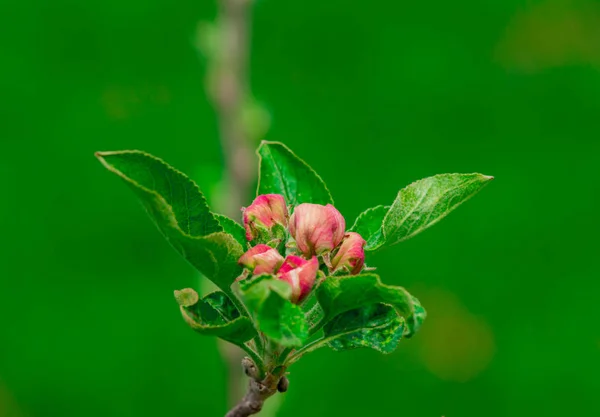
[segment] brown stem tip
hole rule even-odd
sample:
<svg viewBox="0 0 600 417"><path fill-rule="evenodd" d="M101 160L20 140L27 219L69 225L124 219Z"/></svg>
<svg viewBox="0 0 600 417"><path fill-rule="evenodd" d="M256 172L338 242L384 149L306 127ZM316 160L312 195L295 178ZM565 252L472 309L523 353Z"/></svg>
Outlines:
<svg viewBox="0 0 600 417"><path fill-rule="evenodd" d="M259 380L259 373L257 368L252 359L245 357L242 361L242 365L245 372L249 379L248 389L245 395L236 406L227 413L225 417L245 417L253 415L261 411L265 401L279 390L280 385L286 389L290 382L281 382L288 379L284 376L269 373L263 380ZM282 373L285 370L281 369Z"/></svg>

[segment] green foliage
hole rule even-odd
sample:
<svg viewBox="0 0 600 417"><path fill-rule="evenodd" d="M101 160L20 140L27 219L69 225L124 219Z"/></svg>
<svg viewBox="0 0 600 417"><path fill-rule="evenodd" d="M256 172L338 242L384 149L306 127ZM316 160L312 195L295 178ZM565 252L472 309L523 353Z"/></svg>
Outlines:
<svg viewBox="0 0 600 417"><path fill-rule="evenodd" d="M425 310L418 299L411 295L412 307L412 314L407 318L406 323L407 324L403 335L405 338L409 338L413 336L420 328L427 315Z"/></svg>
<svg viewBox="0 0 600 417"><path fill-rule="evenodd" d="M365 250L375 250L382 246L385 242L385 238L383 235L383 221L390 208L389 206L376 206L365 211L359 215L351 229L351 230L360 234L366 241Z"/></svg>
<svg viewBox="0 0 600 417"><path fill-rule="evenodd" d="M292 286L272 275L248 276L236 262L248 247L244 228L226 216L211 213L201 192L191 180L159 159L139 151L97 153L98 157L105 166L124 180L136 193L159 229L180 254L221 289L202 298L191 288L175 292L184 320L200 334L216 336L242 347L262 367L266 363L288 366L307 353L326 345L337 351L366 347L385 353L393 352L402 338L408 338L417 333L427 314L419 301L402 287L383 284L378 275L366 272L358 275L326 276L326 260L321 267L318 286L302 305L292 304ZM391 206L378 206L367 210L358 217L352 229L365 238L367 251L401 242L428 228L476 193L493 178L478 174L444 174L420 180L402 189ZM333 202L326 186L317 174L282 143L262 142L258 150L260 165L259 194L273 193L282 194L292 206L302 203L328 204ZM281 227L281 255L287 240L287 229ZM239 276L239 291L231 287ZM303 279L299 275L290 275L291 279Z"/></svg>
<svg viewBox="0 0 600 417"><path fill-rule="evenodd" d="M241 244L230 234L223 232L225 229L210 211L202 194L194 182L159 159L139 151L121 151L119 152L100 152L96 155L106 168L124 180L138 196L157 227L175 249L205 276L215 283L220 289L227 293L231 292L230 287L234 280L242 271L237 262L243 251ZM229 228L223 216L218 217Z"/></svg>
<svg viewBox="0 0 600 417"><path fill-rule="evenodd" d="M273 193L283 195L287 203L293 206L303 203L326 204L333 204L333 200L325 184L316 172L282 143L263 141L258 149L259 161L259 181L257 195Z"/></svg>
<svg viewBox="0 0 600 417"><path fill-rule="evenodd" d="M254 338L257 334L251 320L246 317L241 316L235 306L226 294L220 291L214 292L200 299L195 291L190 288L175 292L175 297L180 305L181 312L184 319L189 326L200 334L219 337L239 346L243 346L244 343Z"/></svg>
<svg viewBox="0 0 600 417"><path fill-rule="evenodd" d="M228 217L224 215L218 214L213 214L225 232L233 236L236 241L245 249L248 245L244 228L238 223Z"/></svg>
<svg viewBox="0 0 600 417"><path fill-rule="evenodd" d="M289 301L291 294L291 289L290 285L269 275L262 275L242 282L241 287L244 301L251 311L252 315L255 319L259 330L274 341L284 347L301 347L308 335L308 325L302 309Z"/></svg>
<svg viewBox="0 0 600 417"><path fill-rule="evenodd" d="M400 190L391 207L379 206L367 210L359 215L352 229L362 235L368 241L364 249L371 252L385 245L390 246L408 239L430 227L442 219L457 207L481 190L493 177L477 174L442 174L417 181Z"/></svg>
<svg viewBox="0 0 600 417"><path fill-rule="evenodd" d="M383 221L383 234L385 238L386 244L392 245L408 239L430 227L442 219L453 210L478 192L494 178L480 174L441 174L414 182L400 191L396 199L390 208Z"/></svg>
<svg viewBox="0 0 600 417"><path fill-rule="evenodd" d="M414 311L410 294L403 287L389 286L381 283L379 276L372 274L363 274L352 276L330 276L320 285L316 292L318 300L324 312L324 316L321 322L328 322L338 315L357 308L376 303L384 303L394 306L398 312L403 317L410 317Z"/></svg>
<svg viewBox="0 0 600 417"><path fill-rule="evenodd" d="M390 353L395 350L405 331L405 321L392 306L382 304L373 304L346 312L337 316L324 327L324 338L332 349L338 351L359 348L371 348L383 353Z"/></svg>
<svg viewBox="0 0 600 417"><path fill-rule="evenodd" d="M210 211L204 197L195 183L182 173L176 170L158 158L140 151L120 151L118 152L99 152L95 154L105 167L122 178L133 190L139 197L152 218L160 230L167 234L171 229L175 229L180 233L190 236L204 236L213 232L218 232L223 230Z"/></svg>

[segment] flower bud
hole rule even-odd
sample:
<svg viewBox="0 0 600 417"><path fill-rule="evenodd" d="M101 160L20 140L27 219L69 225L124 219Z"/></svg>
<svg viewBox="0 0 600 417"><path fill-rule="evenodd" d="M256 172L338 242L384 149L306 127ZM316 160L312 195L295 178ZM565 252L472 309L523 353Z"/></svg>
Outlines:
<svg viewBox="0 0 600 417"><path fill-rule="evenodd" d="M343 239L345 231L345 221L342 215L336 208L329 204L325 206L321 205L307 203L303 203L296 207L290 219L289 229L296 242L297 247L305 256L320 255L337 247Z"/></svg>
<svg viewBox="0 0 600 417"><path fill-rule="evenodd" d="M283 262L284 259L277 250L265 244L260 244L253 247L241 256L237 263L253 271L253 274L257 275L262 274L274 274L279 268Z"/></svg>
<svg viewBox="0 0 600 417"><path fill-rule="evenodd" d="M290 284L292 288L292 294L291 301L297 304L304 300L311 290L315 281L319 267L319 263L317 257L312 257L309 261L295 255L288 255L277 274L277 278Z"/></svg>
<svg viewBox="0 0 600 417"><path fill-rule="evenodd" d="M355 275L359 273L363 267L365 258L364 249L366 242L359 233L352 232L347 232L339 249L331 261L334 271L345 268L351 274Z"/></svg>
<svg viewBox="0 0 600 417"><path fill-rule="evenodd" d="M277 386L277 390L281 393L287 392L287 391L289 387L289 380L285 375L283 376L282 376L278 382Z"/></svg>
<svg viewBox="0 0 600 417"><path fill-rule="evenodd" d="M257 197L250 206L244 209L243 220L246 233L246 237L248 241L257 240L261 242L266 243L274 238L283 238L285 234L285 228L288 222L288 212L285 201L283 196L276 194L265 194Z"/></svg>

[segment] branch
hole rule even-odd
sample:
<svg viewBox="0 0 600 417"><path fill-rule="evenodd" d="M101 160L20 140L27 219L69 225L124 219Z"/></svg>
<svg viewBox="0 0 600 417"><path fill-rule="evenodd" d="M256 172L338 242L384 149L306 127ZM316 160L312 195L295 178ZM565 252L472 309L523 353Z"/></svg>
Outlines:
<svg viewBox="0 0 600 417"><path fill-rule="evenodd" d="M228 202L226 203L228 214L239 214L239 210L245 201L254 176L253 154L250 145L246 127L242 120L242 113L249 96L248 77L248 66L250 35L251 10L252 0L219 0L219 25L220 43L216 58L214 84L209 87L218 114L221 141L229 178Z"/></svg>
<svg viewBox="0 0 600 417"><path fill-rule="evenodd" d="M247 133L242 117L243 109L249 95L248 78L248 65L252 0L218 0L219 11L216 24L218 29L218 46L210 58L207 76L207 89L218 116L220 136L226 167L227 190L223 194L225 200L220 202L222 211L234 219L239 217L240 209L246 200L254 177L254 160ZM237 373L239 362L244 355L235 347L225 343L220 345L222 354L228 366L229 396L229 404L234 404L243 392Z"/></svg>
<svg viewBox="0 0 600 417"><path fill-rule="evenodd" d="M235 407L228 412L225 417L247 417L255 414L261 411L264 403L268 398L274 395L277 391L282 392L287 391L289 382L283 373L286 368L280 368L280 372L273 374L269 373L262 381L259 377L259 371L252 360L247 357L242 360L242 365L246 374L249 378L248 391Z"/></svg>

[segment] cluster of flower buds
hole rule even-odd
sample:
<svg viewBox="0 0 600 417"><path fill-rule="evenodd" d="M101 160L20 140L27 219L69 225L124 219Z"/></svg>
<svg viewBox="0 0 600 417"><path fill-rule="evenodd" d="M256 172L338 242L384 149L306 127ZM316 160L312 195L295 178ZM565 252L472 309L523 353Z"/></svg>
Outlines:
<svg viewBox="0 0 600 417"><path fill-rule="evenodd" d="M245 208L243 217L247 240L253 245L239 260L239 264L248 269L252 275L271 274L291 285L292 291L291 302L301 303L308 295L314 286L319 270L326 269L331 274L340 273L359 274L364 265L364 246L366 242L358 233L345 231L346 224L344 218L336 208L329 204L325 206L316 204L304 203L296 206L290 218L284 197L277 194L259 195L249 207Z"/></svg>

